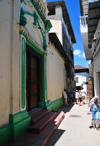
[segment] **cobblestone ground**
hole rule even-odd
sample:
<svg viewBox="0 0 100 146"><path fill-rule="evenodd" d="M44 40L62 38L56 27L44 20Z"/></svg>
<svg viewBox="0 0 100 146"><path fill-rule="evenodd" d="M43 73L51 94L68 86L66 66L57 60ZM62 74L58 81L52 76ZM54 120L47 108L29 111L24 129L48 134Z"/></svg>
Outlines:
<svg viewBox="0 0 100 146"><path fill-rule="evenodd" d="M88 127L92 125L91 124L92 115L87 115L87 104L86 104L82 106L76 105L78 104L74 104L70 107L62 107L60 110L64 111L65 115L65 117L64 119L58 128L53 135L49 142L47 146L100 146L100 128L98 132L96 129L91 129Z"/></svg>

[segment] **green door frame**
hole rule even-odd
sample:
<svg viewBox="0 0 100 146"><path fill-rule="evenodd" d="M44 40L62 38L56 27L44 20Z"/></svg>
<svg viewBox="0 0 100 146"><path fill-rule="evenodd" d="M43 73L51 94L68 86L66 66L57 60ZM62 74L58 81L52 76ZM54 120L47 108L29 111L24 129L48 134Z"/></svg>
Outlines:
<svg viewBox="0 0 100 146"><path fill-rule="evenodd" d="M21 108L24 109L25 107L25 103L26 99L25 92L26 88L25 90L25 70L26 66L25 68L26 57L25 52L26 54L26 44L28 45L38 53L41 55L42 55L42 102L39 102L38 105L39 107L46 108L46 104L45 101L47 101L47 75L46 71L47 73L46 60L47 52L40 47L28 34L28 33L25 28L21 26L21 29L20 34L22 35L21 40L21 45L22 43L21 50L22 50L21 53L21 60L22 58L21 65Z"/></svg>

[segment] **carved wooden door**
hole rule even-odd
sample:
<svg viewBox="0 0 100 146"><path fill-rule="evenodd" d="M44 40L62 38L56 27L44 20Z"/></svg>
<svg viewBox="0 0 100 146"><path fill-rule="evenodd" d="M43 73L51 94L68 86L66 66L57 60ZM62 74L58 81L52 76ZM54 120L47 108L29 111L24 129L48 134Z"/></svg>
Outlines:
<svg viewBox="0 0 100 146"><path fill-rule="evenodd" d="M40 82L40 78L39 74L40 70L40 65L38 57L37 57L33 54L27 50L26 53L26 107L28 111L33 109L33 108L37 107L39 99L40 91L40 86L39 88Z"/></svg>

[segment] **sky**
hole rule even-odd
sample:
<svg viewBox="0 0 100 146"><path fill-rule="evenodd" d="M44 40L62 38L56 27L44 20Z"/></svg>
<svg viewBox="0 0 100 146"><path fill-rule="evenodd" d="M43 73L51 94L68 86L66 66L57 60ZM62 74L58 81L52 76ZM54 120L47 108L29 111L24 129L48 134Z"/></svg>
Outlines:
<svg viewBox="0 0 100 146"><path fill-rule="evenodd" d="M81 35L80 31L80 27L79 16L81 16L80 12L79 1L80 0L65 0L65 1L67 8L70 18L70 19L74 33L76 40L77 44L76 42L73 46L74 56L74 64L86 67L88 68L89 67L88 62L90 61L86 61L84 50L84 48ZM58 1L60 0L46 0L46 2Z"/></svg>

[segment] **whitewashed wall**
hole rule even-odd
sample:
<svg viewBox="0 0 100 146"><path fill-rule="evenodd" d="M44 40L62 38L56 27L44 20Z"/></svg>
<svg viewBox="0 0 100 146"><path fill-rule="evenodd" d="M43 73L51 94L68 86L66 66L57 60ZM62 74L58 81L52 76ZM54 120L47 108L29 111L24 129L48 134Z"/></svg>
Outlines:
<svg viewBox="0 0 100 146"><path fill-rule="evenodd" d="M65 72L64 61L57 51L56 51L54 47L55 46L49 45L48 49L47 64L47 99L53 101L62 97L62 91L64 90L65 84Z"/></svg>
<svg viewBox="0 0 100 146"><path fill-rule="evenodd" d="M12 113L12 114L18 112L19 110L19 28L15 25L19 22L20 18L20 0L14 1L14 2L10 0L4 0L0 1L0 127L1 127L9 123L9 114Z"/></svg>

